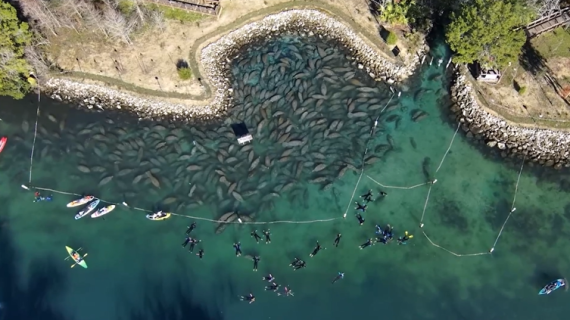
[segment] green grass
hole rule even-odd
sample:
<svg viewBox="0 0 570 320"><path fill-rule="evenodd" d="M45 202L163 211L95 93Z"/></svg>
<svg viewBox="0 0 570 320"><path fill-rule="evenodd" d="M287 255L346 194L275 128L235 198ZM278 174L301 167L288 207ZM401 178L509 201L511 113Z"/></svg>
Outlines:
<svg viewBox="0 0 570 320"><path fill-rule="evenodd" d="M531 40L531 42L534 48L546 59L554 57L570 57L570 29L564 29L563 27L559 27L552 31L541 35Z"/></svg>
<svg viewBox="0 0 570 320"><path fill-rule="evenodd" d="M146 7L152 10L157 10L161 11L166 19L177 20L183 22L197 22L208 16L205 15L180 9L167 6L159 5L153 3L151 4L146 4Z"/></svg>
<svg viewBox="0 0 570 320"><path fill-rule="evenodd" d="M187 80L192 78L192 74L191 70L187 67L183 67L178 69L178 74L181 80Z"/></svg>

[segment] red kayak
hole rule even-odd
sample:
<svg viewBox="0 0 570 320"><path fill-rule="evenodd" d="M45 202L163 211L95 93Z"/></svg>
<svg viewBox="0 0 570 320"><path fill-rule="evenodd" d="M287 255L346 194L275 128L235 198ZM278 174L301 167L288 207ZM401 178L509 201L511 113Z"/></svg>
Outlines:
<svg viewBox="0 0 570 320"><path fill-rule="evenodd" d="M4 137L0 138L0 153L2 152L7 142L8 137Z"/></svg>

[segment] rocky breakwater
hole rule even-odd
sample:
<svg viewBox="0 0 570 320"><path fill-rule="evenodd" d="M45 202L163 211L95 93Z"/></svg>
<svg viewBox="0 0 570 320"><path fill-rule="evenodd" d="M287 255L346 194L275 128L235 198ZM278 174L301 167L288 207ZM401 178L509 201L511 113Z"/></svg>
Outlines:
<svg viewBox="0 0 570 320"><path fill-rule="evenodd" d="M207 45L201 51L200 62L205 72L204 77L212 88L213 96L208 105L176 104L162 101L158 98L149 98L99 85L83 83L69 79L52 78L43 85L43 90L54 99L76 103L90 109L122 109L134 112L141 118L161 118L168 117L180 120L189 120L197 118L201 120L215 119L225 115L233 105L233 90L231 84L231 65L233 60L240 57L243 47L291 32L299 32L311 36L316 36L339 43L347 48L350 55L349 59L354 60L359 68L365 70L374 79L391 83L400 81L412 75L421 58L427 50L425 46L407 63L399 65L385 58L378 48L371 47L349 27L343 23L317 10L290 10L267 16L261 20L243 26L223 36L218 40Z"/></svg>
<svg viewBox="0 0 570 320"><path fill-rule="evenodd" d="M453 102L451 109L467 136L484 140L487 146L501 150L501 156L519 156L543 165L557 168L570 167L570 133L545 129L525 128L508 124L505 120L490 114L478 105L474 92L463 73L467 71L463 69L458 72L451 89Z"/></svg>

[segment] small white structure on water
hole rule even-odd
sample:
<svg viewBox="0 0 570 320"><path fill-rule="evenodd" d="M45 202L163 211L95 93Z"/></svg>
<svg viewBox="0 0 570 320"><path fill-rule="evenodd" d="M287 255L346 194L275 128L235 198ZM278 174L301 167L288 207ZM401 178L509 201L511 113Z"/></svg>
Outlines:
<svg viewBox="0 0 570 320"><path fill-rule="evenodd" d="M233 131L237 138L238 143L241 145L245 144L252 141L253 139L252 135L249 132L244 122L240 122L242 123L235 123L231 125L231 127Z"/></svg>

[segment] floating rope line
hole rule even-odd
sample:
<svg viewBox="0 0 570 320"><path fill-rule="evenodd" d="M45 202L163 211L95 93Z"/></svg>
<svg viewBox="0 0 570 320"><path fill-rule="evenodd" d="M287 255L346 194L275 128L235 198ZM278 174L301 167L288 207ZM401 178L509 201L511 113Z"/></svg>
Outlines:
<svg viewBox="0 0 570 320"><path fill-rule="evenodd" d="M522 162L517 179L517 181L515 187L515 191L510 211L501 228L493 245L489 252L489 254L493 252L498 242L507 223L509 219L512 214L516 209L515 205L520 179L526 158L526 155L525 155Z"/></svg>
<svg viewBox="0 0 570 320"><path fill-rule="evenodd" d="M172 215L192 219L222 224L249 224L253 225L272 224L308 224L315 223L328 222L336 220L341 219L340 217L324 219L319 219L304 221L284 220L274 221L258 222L250 221L252 222L244 221L241 222L237 221L227 222L225 221L221 222L217 220L206 218L182 214L174 213L171 212ZM98 198L102 202L114 205L122 205L128 208L148 213L152 213L153 211L137 207L132 207L125 203L118 203ZM69 192L62 191L53 189L40 187L31 187L32 189L47 191L60 194L68 195L72 195L81 197L82 195L77 193Z"/></svg>
<svg viewBox="0 0 570 320"><path fill-rule="evenodd" d="M429 182L427 182L411 186L407 187L399 186L393 186L385 185L377 181L368 175L366 175L369 179L376 183L376 184L388 189L400 189L407 190L412 189L429 184L431 183Z"/></svg>
<svg viewBox="0 0 570 320"><path fill-rule="evenodd" d="M32 178L32 177L33 156L34 156L36 137L37 138L38 123L40 112L41 92L38 83L38 100L34 130L34 136L33 141L30 158L29 178L29 182L27 183L31 184Z"/></svg>
<svg viewBox="0 0 570 320"><path fill-rule="evenodd" d="M365 160L364 160L368 150L368 146L375 132L378 122L380 116L384 111L388 105L391 101L395 94L395 93L391 87L390 87L392 94L389 99L385 106L380 112L380 113L375 120L370 132L370 136L367 141L366 146L366 148L362 157L362 165L360 174L352 193L352 194L342 218L346 218L347 214L354 199L355 194L358 188L360 182L364 173L365 164Z"/></svg>
<svg viewBox="0 0 570 320"><path fill-rule="evenodd" d="M432 245L449 253L453 255L458 257L473 256L477 256L490 254L490 252L473 253L469 254L460 254L456 253L437 244L433 242L423 230L422 231L422 232L424 235Z"/></svg>
<svg viewBox="0 0 570 320"><path fill-rule="evenodd" d="M453 144L455 138L457 134L460 127L460 123L459 122L455 132L447 149L444 155L441 160L439 165L435 173L437 173L440 169L443 163L451 148Z"/></svg>

